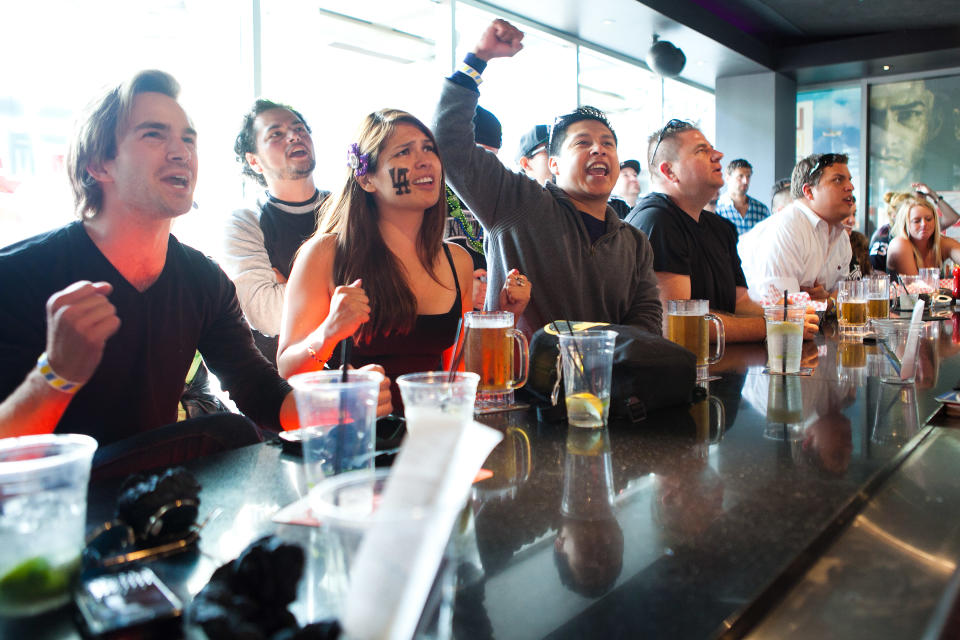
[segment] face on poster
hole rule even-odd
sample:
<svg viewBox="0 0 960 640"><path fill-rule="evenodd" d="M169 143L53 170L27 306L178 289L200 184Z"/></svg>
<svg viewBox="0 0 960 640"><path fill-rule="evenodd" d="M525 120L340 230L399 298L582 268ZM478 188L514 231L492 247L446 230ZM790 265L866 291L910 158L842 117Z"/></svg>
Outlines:
<svg viewBox="0 0 960 640"><path fill-rule="evenodd" d="M872 209L881 207L883 195L888 191L910 191L912 182L924 182L937 191L956 190L960 185L960 75L873 85L869 89L869 116L870 130L869 153L870 205Z"/></svg>

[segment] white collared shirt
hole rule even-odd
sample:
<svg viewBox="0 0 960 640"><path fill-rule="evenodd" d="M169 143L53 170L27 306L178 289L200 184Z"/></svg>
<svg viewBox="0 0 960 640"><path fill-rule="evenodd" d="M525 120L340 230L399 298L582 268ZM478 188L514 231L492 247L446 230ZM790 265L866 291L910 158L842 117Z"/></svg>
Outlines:
<svg viewBox="0 0 960 640"><path fill-rule="evenodd" d="M758 224L739 239L738 248L751 296L759 299L773 286L777 290L799 291L801 287L812 287L819 282L829 291L834 290L838 281L848 275L852 252L849 238L841 226L831 226L801 202L795 201L792 205Z"/></svg>

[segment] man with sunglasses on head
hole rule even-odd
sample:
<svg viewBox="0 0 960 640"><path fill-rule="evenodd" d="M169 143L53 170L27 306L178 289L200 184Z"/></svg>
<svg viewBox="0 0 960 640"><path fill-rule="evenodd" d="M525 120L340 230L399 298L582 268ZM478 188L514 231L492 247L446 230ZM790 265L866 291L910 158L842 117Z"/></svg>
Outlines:
<svg viewBox="0 0 960 640"><path fill-rule="evenodd" d="M791 182L792 204L777 214L761 222L740 238L739 249L754 295L765 295L768 290L808 291L813 299L827 299L840 281L848 275L852 251L848 235L844 231L843 222L849 215L854 202L852 183L846 154L812 154L799 161L794 169Z"/></svg>
<svg viewBox="0 0 960 640"><path fill-rule="evenodd" d="M672 120L651 135L648 142L648 164L654 191L638 202L625 221L647 233L654 251L654 269L659 282L661 300L665 307L668 300L700 299L709 301L710 310L722 317L726 342L747 342L763 340L767 332L762 308L749 298L747 284L737 252L737 231L731 222L704 209L724 183L722 153L716 150L694 124L680 120ZM811 336L814 328L807 328Z"/></svg>
<svg viewBox="0 0 960 640"><path fill-rule="evenodd" d="M488 307L503 283L508 267L516 266L536 284L530 303L517 325L528 334L556 319L596 321L632 325L659 335L662 316L650 246L643 233L623 223L607 202L619 174L616 136L602 111L584 106L555 120L548 142L548 163L553 179L544 186L523 175L506 169L496 158L474 147L471 120L479 94L480 75L490 58L514 56L522 47L523 33L505 21L495 19L458 71L446 80L434 119L434 129L450 185L484 226L488 271Z"/></svg>

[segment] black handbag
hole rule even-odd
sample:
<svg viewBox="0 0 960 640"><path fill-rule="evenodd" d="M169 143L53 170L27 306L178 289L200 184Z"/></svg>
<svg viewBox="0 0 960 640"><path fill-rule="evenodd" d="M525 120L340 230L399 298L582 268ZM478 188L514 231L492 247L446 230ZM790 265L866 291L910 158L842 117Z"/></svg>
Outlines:
<svg viewBox="0 0 960 640"><path fill-rule="evenodd" d="M642 421L649 413L665 407L688 405L702 394L702 389L696 385L696 356L688 350L662 337L631 326L589 322L557 321L537 330L530 343L530 369L526 388L540 403L541 419L545 421L561 420L566 418L561 380L560 355L557 334L593 328L611 330L617 332L613 358L610 406L609 411L610 418L635 423ZM555 405L552 401L552 397L558 398Z"/></svg>

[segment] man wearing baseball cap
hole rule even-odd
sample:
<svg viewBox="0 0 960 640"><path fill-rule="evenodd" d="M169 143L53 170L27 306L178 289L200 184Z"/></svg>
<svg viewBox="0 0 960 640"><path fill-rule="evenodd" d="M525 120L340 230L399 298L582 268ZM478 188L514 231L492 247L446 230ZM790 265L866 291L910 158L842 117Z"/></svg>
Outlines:
<svg viewBox="0 0 960 640"><path fill-rule="evenodd" d="M533 179L542 185L552 178L548 164L547 144L549 136L549 126L544 124L538 124L525 133L521 138L516 160L524 174Z"/></svg>
<svg viewBox="0 0 960 640"><path fill-rule="evenodd" d="M620 163L620 174L609 199L609 203L617 213L620 219L624 219L636 203L640 190L639 182L640 166L638 161L633 158Z"/></svg>

